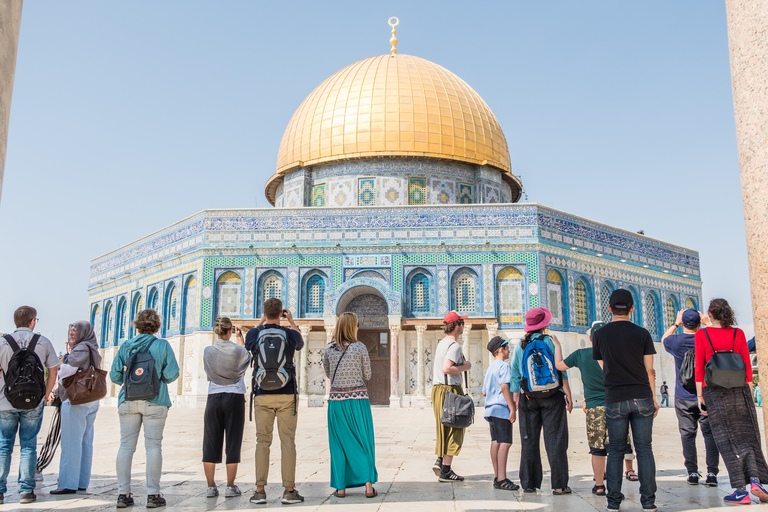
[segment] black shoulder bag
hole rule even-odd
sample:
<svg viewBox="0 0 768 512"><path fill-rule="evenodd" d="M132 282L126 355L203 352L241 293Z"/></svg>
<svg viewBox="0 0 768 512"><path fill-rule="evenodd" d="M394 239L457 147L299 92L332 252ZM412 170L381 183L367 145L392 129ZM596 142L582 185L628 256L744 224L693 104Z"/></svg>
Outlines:
<svg viewBox="0 0 768 512"><path fill-rule="evenodd" d="M441 417L441 424L448 427L455 428L467 428L473 423L474 419L475 407L472 398L468 395L459 395L447 390L443 405ZM469 389L467 372L465 370L464 377L466 393L469 393ZM445 385L448 385L447 374L444 374Z"/></svg>

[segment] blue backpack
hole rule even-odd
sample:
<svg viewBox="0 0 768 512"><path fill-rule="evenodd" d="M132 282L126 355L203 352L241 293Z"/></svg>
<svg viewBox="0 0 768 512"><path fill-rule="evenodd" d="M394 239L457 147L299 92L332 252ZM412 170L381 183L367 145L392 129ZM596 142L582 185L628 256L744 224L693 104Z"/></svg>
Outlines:
<svg viewBox="0 0 768 512"><path fill-rule="evenodd" d="M546 398L551 396L559 390L562 386L559 373L556 369L553 350L545 342L546 336L538 333L533 335L528 344L523 348L522 363L522 384L523 390L526 394L535 398Z"/></svg>

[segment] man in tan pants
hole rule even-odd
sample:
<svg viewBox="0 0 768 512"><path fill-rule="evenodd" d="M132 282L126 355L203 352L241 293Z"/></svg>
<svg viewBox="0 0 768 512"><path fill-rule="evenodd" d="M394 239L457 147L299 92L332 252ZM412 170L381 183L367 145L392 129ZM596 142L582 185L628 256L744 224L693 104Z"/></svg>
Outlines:
<svg viewBox="0 0 768 512"><path fill-rule="evenodd" d="M276 419L281 445L281 461L282 483L285 489L281 500L283 504L303 503L304 499L295 488L296 451L295 440L297 421L297 386L293 361L295 351L303 349L304 343L289 310L283 308L280 299L272 298L264 302L262 316L258 326L247 333L245 347L254 355L254 371L256 375L255 400L254 412L257 432L257 443L255 457L256 489L249 502L256 504L267 504L265 488L268 476L270 451ZM290 324L291 329L280 326L280 317L286 318Z"/></svg>

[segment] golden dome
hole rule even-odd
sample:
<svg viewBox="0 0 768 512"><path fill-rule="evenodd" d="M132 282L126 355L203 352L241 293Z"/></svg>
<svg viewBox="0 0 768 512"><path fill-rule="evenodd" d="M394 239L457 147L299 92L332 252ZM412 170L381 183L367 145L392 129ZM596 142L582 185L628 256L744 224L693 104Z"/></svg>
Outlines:
<svg viewBox="0 0 768 512"><path fill-rule="evenodd" d="M519 191L519 181L511 174L508 147L500 125L489 107L473 89L457 76L439 65L412 55L397 54L376 56L359 61L340 70L321 83L302 103L292 117L283 135L278 154L276 174L266 183L267 198L274 204L275 192L285 174L299 167L360 158L400 156L425 157L491 166L500 170L506 181Z"/></svg>

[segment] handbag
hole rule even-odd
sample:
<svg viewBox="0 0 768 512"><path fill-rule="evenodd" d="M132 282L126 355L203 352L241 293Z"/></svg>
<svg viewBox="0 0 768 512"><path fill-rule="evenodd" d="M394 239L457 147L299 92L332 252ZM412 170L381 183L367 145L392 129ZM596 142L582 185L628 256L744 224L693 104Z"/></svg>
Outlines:
<svg viewBox="0 0 768 512"><path fill-rule="evenodd" d="M90 363L89 368L80 369L74 374L62 380L68 399L72 405L78 405L88 403L102 399L107 395L107 371L95 368L93 364L93 348L88 344Z"/></svg>
<svg viewBox="0 0 768 512"><path fill-rule="evenodd" d="M468 395L461 395L448 391L445 396L440 421L442 425L452 428L468 428L474 421L475 406L472 398ZM469 391L467 372L464 371L465 389ZM444 374L445 384L448 385L447 375Z"/></svg>
<svg viewBox="0 0 768 512"><path fill-rule="evenodd" d="M734 327L733 342L731 351L715 351L714 347L706 328L703 328L704 332L712 349L713 353L705 368L705 382L708 387L718 387L728 389L742 387L746 385L746 366L740 353L734 353L736 334L736 330Z"/></svg>

